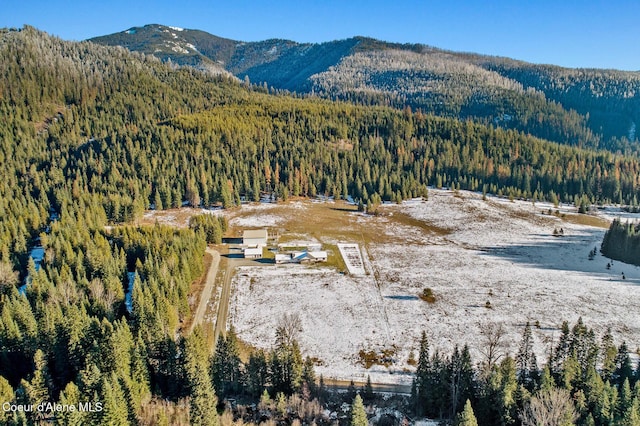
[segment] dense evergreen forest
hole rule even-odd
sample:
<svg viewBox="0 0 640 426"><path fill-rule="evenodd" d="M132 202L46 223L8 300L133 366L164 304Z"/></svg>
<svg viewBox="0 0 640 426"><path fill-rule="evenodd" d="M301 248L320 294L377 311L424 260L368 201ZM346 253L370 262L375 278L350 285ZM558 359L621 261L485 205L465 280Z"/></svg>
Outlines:
<svg viewBox="0 0 640 426"><path fill-rule="evenodd" d="M640 224L631 222L623 223L618 217L612 223L608 231L606 232L602 243L601 250L604 255L610 258L634 265L640 265Z"/></svg>
<svg viewBox="0 0 640 426"><path fill-rule="evenodd" d="M414 112L274 95L223 76L214 77L191 69L173 69L152 57L88 43L67 43L26 26L23 30L0 30L0 341L0 399L21 404L103 402L102 411L58 414L58 424L219 424L215 395L263 395L261 404L286 418L287 405L303 399L319 424L324 421L312 399L319 398L311 363L303 361L295 340L282 329L275 330L273 351L252 353L246 362L239 363L233 332L221 340L212 359L200 328L186 336L181 327L189 317L188 293L192 282L201 275L206 242L219 240L224 224L195 218L190 229L178 230L162 226L136 227L135 222L146 208L172 208L183 204L231 207L243 199L256 200L265 192L279 199L320 194L355 198L367 204L427 195L427 185L479 190L517 197L596 203L612 201L632 204L637 201L639 160L635 157L558 145L523 134ZM613 370L596 370L594 346L586 352L569 352L550 371L556 385L571 393L584 424L606 424L637 415L637 377L621 348ZM465 395L480 416L500 416L502 424L519 424L516 407L525 408L530 395L523 392L515 399L509 377L524 374L520 364L491 366L487 378L511 414L481 412L482 393L457 393L452 402L432 402L421 382L450 371L461 356L454 353L450 359L434 355L428 369L423 350L416 380L416 411L449 418L463 408ZM550 386L529 362L522 385L535 399L537 387ZM0 423L37 424L38 413L0 413ZM43 247L44 257L37 265L28 254L37 243ZM474 392L480 392L481 371L472 371ZM125 302L130 278L134 281L130 309ZM586 391L592 378L605 391ZM583 364L584 353L594 355Z"/></svg>
<svg viewBox="0 0 640 426"><path fill-rule="evenodd" d="M462 55L425 48L414 51L393 49L378 42L376 51L364 48L365 41L358 46L359 52L345 58L337 65L324 72L311 76L315 92L331 98L372 105L388 105L400 108L405 105L440 116L468 119L502 128L518 130L545 139L570 145L595 148L599 145L601 132L593 132L584 116L558 102L547 98L544 91L522 85L519 81L467 61Z"/></svg>
<svg viewBox="0 0 640 426"><path fill-rule="evenodd" d="M598 341L594 333L580 319L571 329L566 321L562 324L561 335L550 351L544 367L540 368L532 349L533 343L532 325L527 323L514 358L500 351L501 326L493 324L483 327L482 332L484 345L482 361L476 366L472 363L468 347L458 348L449 356L430 350L427 335L423 333L412 394L415 413L432 417L455 419L458 412L456 424L471 424L460 421L464 414L465 401L474 408L471 414L480 425L615 425L640 425L640 369L634 370L626 344L616 347L609 331Z"/></svg>
<svg viewBox="0 0 640 426"><path fill-rule="evenodd" d="M586 117L587 124L593 133L601 135L601 146L611 149L638 149L629 145L629 136L635 136L635 124L640 122L640 98L638 94L640 87L640 74L613 70L577 69L568 69L550 65L534 65L502 58L489 60L481 57L475 57L474 62L505 77L519 82L525 87L545 93L546 97ZM628 133L633 129L632 135Z"/></svg>

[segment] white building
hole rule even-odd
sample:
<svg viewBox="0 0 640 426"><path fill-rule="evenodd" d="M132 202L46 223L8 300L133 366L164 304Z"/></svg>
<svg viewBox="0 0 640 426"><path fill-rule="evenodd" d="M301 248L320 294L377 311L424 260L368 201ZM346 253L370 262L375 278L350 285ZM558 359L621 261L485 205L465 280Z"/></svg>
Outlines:
<svg viewBox="0 0 640 426"><path fill-rule="evenodd" d="M276 254L275 260L277 264L288 263L306 263L327 262L327 251L295 251L287 253L280 253Z"/></svg>
<svg viewBox="0 0 640 426"><path fill-rule="evenodd" d="M259 229L255 230L245 230L243 233L243 245L249 247L255 247L264 246L267 244L268 234L266 229Z"/></svg>
<svg viewBox="0 0 640 426"><path fill-rule="evenodd" d="M315 262L326 262L327 260L327 252L325 251L318 250L316 251L311 251L307 252L308 257L310 261Z"/></svg>
<svg viewBox="0 0 640 426"><path fill-rule="evenodd" d="M254 248L252 247L244 248L243 250L244 258L253 259L258 259L262 258L262 246L259 246Z"/></svg>

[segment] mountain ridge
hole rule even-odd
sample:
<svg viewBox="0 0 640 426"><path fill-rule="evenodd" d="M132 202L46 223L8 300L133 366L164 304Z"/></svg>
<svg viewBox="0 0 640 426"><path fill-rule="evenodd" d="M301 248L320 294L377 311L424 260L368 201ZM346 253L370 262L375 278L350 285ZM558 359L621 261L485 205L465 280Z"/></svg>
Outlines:
<svg viewBox="0 0 640 426"><path fill-rule="evenodd" d="M391 43L362 36L320 43L303 43L277 38L254 42L237 41L213 35L204 31L150 24L113 34L89 39L99 44L118 45L158 57L162 60L227 74L275 89L365 104L389 105L398 108L410 107L443 116L474 120L486 124L513 129L565 144L629 152L638 150L634 129L636 123L640 123L640 72L594 69L574 69L551 65L538 65L516 59L465 52L456 52L418 43Z"/></svg>

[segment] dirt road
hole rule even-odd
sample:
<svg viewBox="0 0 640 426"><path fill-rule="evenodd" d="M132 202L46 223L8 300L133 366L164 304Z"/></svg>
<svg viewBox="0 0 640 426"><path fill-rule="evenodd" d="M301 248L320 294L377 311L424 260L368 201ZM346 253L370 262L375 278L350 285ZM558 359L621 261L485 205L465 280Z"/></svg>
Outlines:
<svg viewBox="0 0 640 426"><path fill-rule="evenodd" d="M216 347L218 338L221 334L226 334L227 328L227 323L231 293L231 282L235 267L241 266L260 266L264 267L268 265L273 265L273 263L266 262L262 259L248 259L240 257L241 250L237 247L232 247L230 250L231 256L227 256L222 262L222 268L224 268L224 274L222 282L222 289L219 301L217 307L217 314L214 335L214 348Z"/></svg>
<svg viewBox="0 0 640 426"><path fill-rule="evenodd" d="M189 329L190 334L197 325L202 323L208 302L210 301L214 286L220 260L220 254L215 250L207 246L206 252L212 256L212 262L207 272L205 285L200 296L200 300Z"/></svg>
<svg viewBox="0 0 640 426"><path fill-rule="evenodd" d="M217 315L214 334L214 348L216 347L218 339L221 333L225 333L228 313L229 309L229 304L231 289L231 279L235 265L234 259L226 259L226 268L224 274L220 299L218 305Z"/></svg>

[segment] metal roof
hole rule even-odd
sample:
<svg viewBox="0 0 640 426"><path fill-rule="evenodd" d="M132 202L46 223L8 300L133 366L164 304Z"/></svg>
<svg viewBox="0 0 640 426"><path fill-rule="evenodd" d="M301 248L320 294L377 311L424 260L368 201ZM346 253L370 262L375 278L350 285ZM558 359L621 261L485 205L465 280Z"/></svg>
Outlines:
<svg viewBox="0 0 640 426"><path fill-rule="evenodd" d="M244 230L243 235L243 239L253 239L262 238L266 239L268 238L268 234L266 229L257 229L253 230Z"/></svg>

